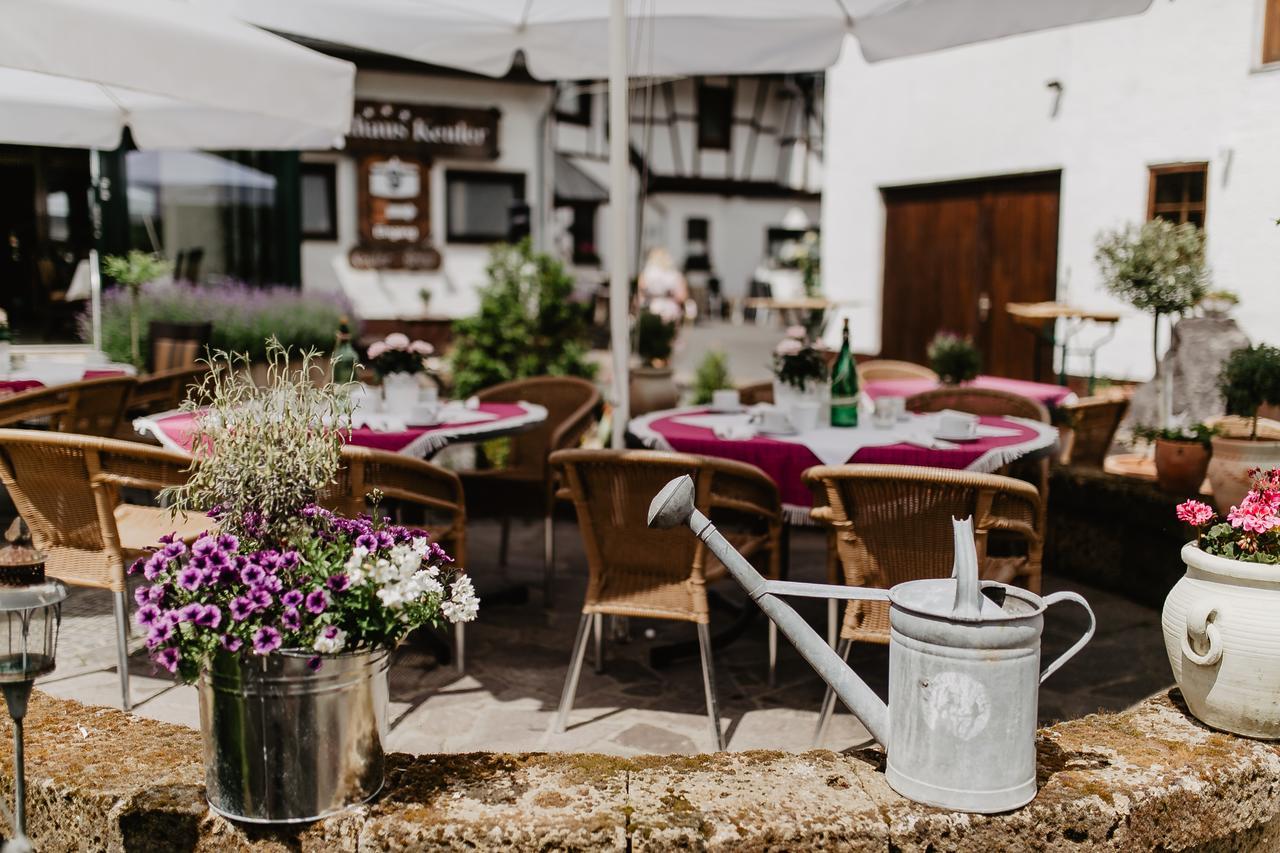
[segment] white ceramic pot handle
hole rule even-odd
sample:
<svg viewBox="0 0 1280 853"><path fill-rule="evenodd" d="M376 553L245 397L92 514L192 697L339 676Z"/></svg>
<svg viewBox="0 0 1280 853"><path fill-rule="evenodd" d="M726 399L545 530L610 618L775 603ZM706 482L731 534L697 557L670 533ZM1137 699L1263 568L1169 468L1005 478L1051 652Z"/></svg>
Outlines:
<svg viewBox="0 0 1280 853"><path fill-rule="evenodd" d="M1043 597L1046 608L1061 601L1070 601L1077 604L1085 609L1089 616L1090 623L1088 629L1072 646L1049 665L1042 673L1040 677L1041 684L1087 644L1094 634L1096 629L1096 618L1087 601L1081 596L1073 592L1061 591Z"/></svg>
<svg viewBox="0 0 1280 853"><path fill-rule="evenodd" d="M1218 617L1220 609L1218 605L1202 601L1192 604L1188 609L1186 615L1186 628L1181 641L1183 655L1192 662L1201 666L1214 666L1221 660L1223 647L1220 631L1215 621ZM1203 654L1196 652L1192 644L1192 640L1207 647Z"/></svg>

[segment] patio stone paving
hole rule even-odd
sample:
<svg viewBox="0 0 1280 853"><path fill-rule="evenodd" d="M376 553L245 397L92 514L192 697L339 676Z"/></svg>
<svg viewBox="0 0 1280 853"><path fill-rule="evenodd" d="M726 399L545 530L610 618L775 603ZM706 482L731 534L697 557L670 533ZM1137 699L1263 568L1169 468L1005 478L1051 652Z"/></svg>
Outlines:
<svg viewBox="0 0 1280 853"><path fill-rule="evenodd" d="M471 571L482 596L481 620L467 627L467 675L439 664L425 646L412 640L398 651L391 675L391 749L416 753L479 751L591 751L621 755L707 752L712 746L697 654L659 669L650 665L648 651L656 645L694 639L693 626L642 620L610 627L604 674L594 673L589 652L566 733L549 734L563 684L586 579L585 563L575 524L564 519L557 524L558 586L553 609L544 609L541 597L541 525L514 525L511 565L505 573L495 568L499 528L493 522L475 521L470 528ZM1042 688L1039 715L1044 724L1100 710L1118 711L1171 684L1157 611L1101 591L1048 576L1044 590L1073 589L1086 596L1098 615L1099 631L1092 643ZM808 750L825 686L793 649L781 638L777 684L766 683L766 622L761 615L731 646L718 650L714 658L722 724L731 750L766 748L799 751ZM76 588L65 606L58 670L40 685L49 694L119 707L110 598L103 592ZM155 673L135 637L131 668L135 709L138 715L198 727L196 690ZM792 534L791 578L814 581L823 580L825 538L816 530L800 529ZM1065 649L1083 629L1084 616L1076 607L1049 610L1043 648L1045 660ZM887 686L887 648L859 644L850 662L883 697ZM867 741L865 730L842 708L829 729L823 746L845 750ZM530 600L524 604L484 604L485 592L513 583L530 584ZM822 602L796 601L809 622L824 631L825 607ZM718 609L713 612L713 634L729 626L735 614ZM740 605L744 598L730 582L716 587L731 604Z"/></svg>

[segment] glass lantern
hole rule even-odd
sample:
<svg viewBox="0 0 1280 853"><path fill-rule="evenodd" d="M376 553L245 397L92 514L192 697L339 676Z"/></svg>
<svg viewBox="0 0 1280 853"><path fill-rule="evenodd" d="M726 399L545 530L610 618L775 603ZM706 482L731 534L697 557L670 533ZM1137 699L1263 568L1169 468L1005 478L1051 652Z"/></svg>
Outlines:
<svg viewBox="0 0 1280 853"><path fill-rule="evenodd" d="M43 579L36 583L20 586L0 584L0 684L14 727L15 789L15 836L5 849L25 849L25 795L23 725L34 680L54 670L56 646L60 626L62 601L67 597L67 590L63 582L53 579ZM0 578L5 570L13 567L0 568Z"/></svg>

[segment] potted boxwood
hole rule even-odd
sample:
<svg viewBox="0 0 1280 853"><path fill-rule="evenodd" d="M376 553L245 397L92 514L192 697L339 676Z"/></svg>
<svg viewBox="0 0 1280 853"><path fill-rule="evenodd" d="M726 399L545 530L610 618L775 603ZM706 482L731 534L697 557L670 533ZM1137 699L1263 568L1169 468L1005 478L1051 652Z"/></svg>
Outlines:
<svg viewBox="0 0 1280 853"><path fill-rule="evenodd" d="M1196 529L1196 538L1181 549L1186 572L1170 592L1163 607L1162 624L1168 657L1176 680L1192 714L1211 727L1250 737L1280 739L1280 625L1274 617L1280 605L1280 470L1256 472L1245 497L1220 521L1210 506L1191 499L1177 507L1177 518Z"/></svg>
<svg viewBox="0 0 1280 853"><path fill-rule="evenodd" d="M944 331L936 334L927 346L927 354L931 369L937 374L941 382L946 385L957 385L972 380L979 375L981 361L980 354L970 338Z"/></svg>
<svg viewBox="0 0 1280 853"><path fill-rule="evenodd" d="M146 632L146 644L154 664L198 685L208 801L217 812L240 820L265 823L311 821L371 799L383 786L388 657L400 639L417 626L473 620L478 606L470 581L426 534L365 517L349 520L315 504L336 476L351 407L346 394L331 384L318 386L311 381L313 352L304 356L300 371L289 368L289 352L275 341L268 347L270 386L257 387L244 368L248 356L216 355L207 382L186 406L195 413L193 472L185 485L166 490L164 497L177 512L209 512L212 529L189 545L166 536L155 552L130 567L147 581L137 589L136 621Z"/></svg>
<svg viewBox="0 0 1280 853"><path fill-rule="evenodd" d="M635 326L636 350L641 363L632 369L630 377L630 400L631 414L636 415L672 407L679 401L679 391L673 379L673 370L669 363L678 327L674 317L666 317L646 308L638 315Z"/></svg>
<svg viewBox="0 0 1280 853"><path fill-rule="evenodd" d="M1159 486L1166 491L1184 493L1198 493L1204 481L1211 457L1211 441L1216 432L1215 428L1202 423L1163 428L1140 426L1134 429L1135 436L1154 445L1154 458Z"/></svg>
<svg viewBox="0 0 1280 853"><path fill-rule="evenodd" d="M1250 471L1254 469L1268 470L1280 465L1280 441L1260 437L1258 431L1258 410L1263 404L1280 402L1280 349L1267 345L1256 345L1236 350L1225 362L1219 375L1219 388L1224 398L1228 414L1246 417L1250 426L1247 435L1235 434L1215 435L1212 440L1213 456L1207 472L1214 491L1214 499L1220 512L1228 512L1232 506L1238 505L1250 488Z"/></svg>

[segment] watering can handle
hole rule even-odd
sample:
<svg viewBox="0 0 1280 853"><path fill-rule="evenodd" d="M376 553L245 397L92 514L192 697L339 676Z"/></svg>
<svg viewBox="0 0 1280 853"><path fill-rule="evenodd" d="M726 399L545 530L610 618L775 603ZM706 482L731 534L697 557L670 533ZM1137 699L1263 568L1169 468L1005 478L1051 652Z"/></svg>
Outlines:
<svg viewBox="0 0 1280 853"><path fill-rule="evenodd" d="M1046 608L1061 601L1071 601L1083 607L1089 615L1090 625L1084 634L1072 646L1049 665L1041 674L1040 683L1042 683L1078 652L1087 644L1094 634L1096 629L1096 618L1089 604L1082 596L1070 591L1061 591L1048 595L1043 598Z"/></svg>

